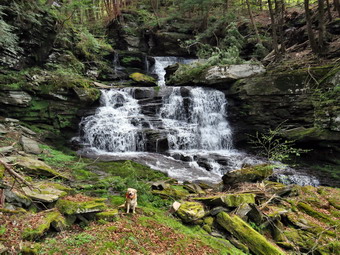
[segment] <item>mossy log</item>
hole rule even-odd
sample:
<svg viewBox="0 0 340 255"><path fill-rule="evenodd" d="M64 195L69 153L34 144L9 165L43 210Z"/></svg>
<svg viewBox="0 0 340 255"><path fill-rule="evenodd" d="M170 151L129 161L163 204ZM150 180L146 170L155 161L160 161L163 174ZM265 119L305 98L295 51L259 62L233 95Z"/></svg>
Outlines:
<svg viewBox="0 0 340 255"><path fill-rule="evenodd" d="M252 228L245 222L242 219L235 215L229 215L224 212L222 212L217 215L217 222L224 228L228 231L240 241L248 247L254 254L261 255L284 255L285 253L277 247L266 240L267 239Z"/></svg>

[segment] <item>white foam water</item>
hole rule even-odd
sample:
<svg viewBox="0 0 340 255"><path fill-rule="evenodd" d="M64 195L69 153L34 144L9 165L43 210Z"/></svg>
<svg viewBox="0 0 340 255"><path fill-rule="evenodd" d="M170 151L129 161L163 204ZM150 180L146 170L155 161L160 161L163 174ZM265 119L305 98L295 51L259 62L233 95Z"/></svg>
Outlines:
<svg viewBox="0 0 340 255"><path fill-rule="evenodd" d="M127 89L115 89L113 90L103 90L100 101L101 105L94 115L86 117L81 121L80 126L82 131L82 142L88 145L104 152L129 152L144 151L145 139L141 128L143 116L140 113L140 107L137 100L131 96L131 90Z"/></svg>
<svg viewBox="0 0 340 255"><path fill-rule="evenodd" d="M162 57L154 57L155 61L155 63L152 69L152 73L156 74L158 77L158 86L165 86L165 75L166 73L165 68L176 63L187 64L191 63L192 62L196 60L192 59L187 59L178 57L164 56Z"/></svg>

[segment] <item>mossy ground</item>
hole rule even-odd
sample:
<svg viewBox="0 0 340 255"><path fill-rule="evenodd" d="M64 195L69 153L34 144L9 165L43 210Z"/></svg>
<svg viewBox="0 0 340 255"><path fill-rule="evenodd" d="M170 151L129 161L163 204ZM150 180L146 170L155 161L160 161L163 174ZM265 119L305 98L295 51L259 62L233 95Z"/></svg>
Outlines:
<svg viewBox="0 0 340 255"><path fill-rule="evenodd" d="M226 242L225 244L219 240L206 236L206 233L197 227L186 227L176 220L166 215L164 211L158 210L153 210L146 208L141 214L133 215L121 215L120 221L112 222L108 222L102 221L98 222L94 222L84 229L75 228L66 233L57 235L56 237L47 239L41 244L42 248L40 254L108 254L189 254L243 254Z"/></svg>

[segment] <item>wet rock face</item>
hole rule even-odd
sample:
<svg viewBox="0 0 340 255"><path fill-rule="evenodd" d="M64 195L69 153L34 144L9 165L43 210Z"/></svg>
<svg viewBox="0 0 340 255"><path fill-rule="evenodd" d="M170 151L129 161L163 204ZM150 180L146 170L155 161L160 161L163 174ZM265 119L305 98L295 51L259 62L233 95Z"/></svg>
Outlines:
<svg viewBox="0 0 340 255"><path fill-rule="evenodd" d="M57 34L56 27L57 20L35 3L28 1L23 1L23 3L17 4L13 1L5 0L1 3L7 7L3 9L4 14L3 17L4 21L9 25L15 27L15 29L11 31L12 35L17 38L16 45L11 45L14 51L9 49L10 47L0 48L0 66L20 69L27 66L40 65L45 62L53 46L53 42ZM30 15L22 15L26 13L30 11Z"/></svg>
<svg viewBox="0 0 340 255"><path fill-rule="evenodd" d="M226 92L229 101L228 116L229 119L235 129L235 141L241 144L249 138L245 134L252 134L258 131L266 131L270 127L273 129L283 122L287 130L299 130L303 127L306 132L301 132L293 134L289 131L290 137L302 142L308 136L308 142L334 142L334 137L338 137L334 124L338 122L338 107L335 101L338 100L335 92L328 95L321 92L320 96L316 97L313 82L309 78L308 72L312 73L315 79L320 80L327 75L333 77L322 83L332 90L335 86L333 80L337 80L333 69L333 74L329 74L331 67L322 67L308 70L303 69L291 72L266 74L256 77L241 79L234 83ZM326 101L320 99L321 95L329 97L329 101L332 105L327 105ZM324 135L311 135L311 133L321 133ZM316 143L314 147L319 147Z"/></svg>

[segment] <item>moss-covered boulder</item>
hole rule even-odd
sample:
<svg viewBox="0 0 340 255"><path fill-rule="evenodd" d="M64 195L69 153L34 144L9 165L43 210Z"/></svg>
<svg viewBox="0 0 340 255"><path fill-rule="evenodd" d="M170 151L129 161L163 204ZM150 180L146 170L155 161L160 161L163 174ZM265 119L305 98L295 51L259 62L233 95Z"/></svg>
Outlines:
<svg viewBox="0 0 340 255"><path fill-rule="evenodd" d="M164 198L181 199L189 195L189 192L182 186L176 185L172 185L163 190L153 190L152 193L160 196Z"/></svg>
<svg viewBox="0 0 340 255"><path fill-rule="evenodd" d="M79 195L72 196L68 196L58 200L55 206L59 209L60 212L67 215L80 214L104 211L107 207L105 203L103 202L107 199L103 198L97 198L89 197L78 194Z"/></svg>
<svg viewBox="0 0 340 255"><path fill-rule="evenodd" d="M135 72L136 73L132 73L129 77L134 81L134 85L140 86L144 86L149 87L157 86L157 80L152 77L141 73Z"/></svg>
<svg viewBox="0 0 340 255"><path fill-rule="evenodd" d="M72 191L72 189L68 187L58 183L46 182L39 182L41 183L37 183L33 184L33 190L28 187L24 187L23 190L25 194L25 195L34 200L40 201L42 202L51 203L57 201L58 199L67 195Z"/></svg>
<svg viewBox="0 0 340 255"><path fill-rule="evenodd" d="M118 209L111 209L113 210L109 210L102 212L96 213L95 217L96 217L97 220L114 221L119 217L119 214Z"/></svg>
<svg viewBox="0 0 340 255"><path fill-rule="evenodd" d="M55 177L64 179L68 179L68 178L55 170L42 161L29 157L20 156L15 158L14 163L15 163L17 168L20 170L24 171L26 174L39 177L43 176L48 177Z"/></svg>
<svg viewBox="0 0 340 255"><path fill-rule="evenodd" d="M267 178L273 174L273 171L274 165L262 164L261 165L257 165L243 168L238 170L231 171L225 174L222 178L225 185L234 185L239 183L248 182L258 182L263 180Z"/></svg>
<svg viewBox="0 0 340 255"><path fill-rule="evenodd" d="M203 218L205 215L205 210L203 204L196 202L183 202L177 211L177 214L184 222L188 223L192 223L198 220Z"/></svg>
<svg viewBox="0 0 340 255"><path fill-rule="evenodd" d="M248 247L254 254L261 255L284 255L285 253L280 249L268 241L267 241L265 237L260 234L256 231L240 218L235 215L229 215L224 212L222 212L217 215L217 221L219 225L220 225L229 232L241 242Z"/></svg>
<svg viewBox="0 0 340 255"><path fill-rule="evenodd" d="M308 252L313 250L315 254L339 254L338 252L340 249L340 243L334 238L325 238L325 235L322 230L316 235L307 231L300 229L293 229L291 228L284 231L283 233L289 242L294 245L294 248L302 252Z"/></svg>
<svg viewBox="0 0 340 255"><path fill-rule="evenodd" d="M55 210L49 211L51 210L47 211L44 211L36 215L34 215L28 223L29 227L28 227L23 231L22 235L24 239L29 240L35 240L41 238L50 228L52 226L57 230L59 231L65 228L66 228L66 221L59 211Z"/></svg>
<svg viewBox="0 0 340 255"><path fill-rule="evenodd" d="M237 207L243 204L255 203L255 199L256 195L255 194L247 193L243 194L228 194L220 196L204 197L193 198L194 200L199 201L207 205L212 206L220 206L233 207Z"/></svg>

